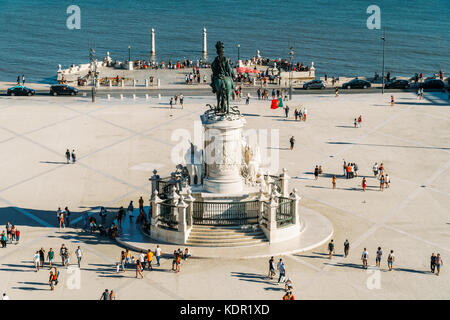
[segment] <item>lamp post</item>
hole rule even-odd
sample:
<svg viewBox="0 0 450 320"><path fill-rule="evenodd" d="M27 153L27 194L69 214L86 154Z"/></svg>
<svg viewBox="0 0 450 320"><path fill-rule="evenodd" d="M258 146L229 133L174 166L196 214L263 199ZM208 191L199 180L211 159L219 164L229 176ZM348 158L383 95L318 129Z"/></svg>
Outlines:
<svg viewBox="0 0 450 320"><path fill-rule="evenodd" d="M385 34L385 27L384 29L383 36L381 38L383 42L383 53L382 70L382 94L384 94L384 77L385 59L385 43L386 39Z"/></svg>
<svg viewBox="0 0 450 320"><path fill-rule="evenodd" d="M289 56L290 54L289 71L290 71L289 76L289 100L293 99L292 98L292 61L294 53L294 49L292 46L290 49Z"/></svg>
<svg viewBox="0 0 450 320"><path fill-rule="evenodd" d="M128 49L129 53L129 57L128 61L131 61L131 47L129 44Z"/></svg>
<svg viewBox="0 0 450 320"><path fill-rule="evenodd" d="M240 53L240 44L237 45L238 53L238 65L239 67Z"/></svg>

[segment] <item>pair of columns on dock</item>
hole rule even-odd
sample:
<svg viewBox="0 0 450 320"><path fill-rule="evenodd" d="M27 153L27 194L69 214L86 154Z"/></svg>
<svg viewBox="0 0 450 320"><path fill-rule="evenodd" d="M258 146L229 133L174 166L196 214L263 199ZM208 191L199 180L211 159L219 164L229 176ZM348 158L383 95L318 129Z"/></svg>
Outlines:
<svg viewBox="0 0 450 320"><path fill-rule="evenodd" d="M153 27L151 30L151 55L153 58L156 54L155 37L155 31ZM207 54L207 37L206 28L203 28L203 48L202 53L205 58Z"/></svg>

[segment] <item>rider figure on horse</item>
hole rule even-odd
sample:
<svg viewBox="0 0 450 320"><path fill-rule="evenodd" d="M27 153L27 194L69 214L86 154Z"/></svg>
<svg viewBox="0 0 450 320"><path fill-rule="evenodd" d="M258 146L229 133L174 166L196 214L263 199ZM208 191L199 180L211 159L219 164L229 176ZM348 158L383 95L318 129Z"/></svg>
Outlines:
<svg viewBox="0 0 450 320"><path fill-rule="evenodd" d="M228 59L224 55L224 45L220 40L216 44L216 50L218 55L212 63L211 66L212 71L211 82L211 86L214 94L216 92L217 102L216 112L226 113L227 115L229 112L229 102L231 94L234 88L233 77L233 70L230 65Z"/></svg>

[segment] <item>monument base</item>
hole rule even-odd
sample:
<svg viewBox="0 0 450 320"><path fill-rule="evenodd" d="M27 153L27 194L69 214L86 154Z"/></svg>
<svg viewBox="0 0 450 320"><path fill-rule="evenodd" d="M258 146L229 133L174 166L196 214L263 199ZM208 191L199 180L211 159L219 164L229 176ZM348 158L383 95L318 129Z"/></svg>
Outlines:
<svg viewBox="0 0 450 320"><path fill-rule="evenodd" d="M207 192L211 193L226 194L230 194L234 193L239 192L243 189L244 184L243 183L243 178L239 177L235 179L216 179L209 177L204 179L204 188Z"/></svg>

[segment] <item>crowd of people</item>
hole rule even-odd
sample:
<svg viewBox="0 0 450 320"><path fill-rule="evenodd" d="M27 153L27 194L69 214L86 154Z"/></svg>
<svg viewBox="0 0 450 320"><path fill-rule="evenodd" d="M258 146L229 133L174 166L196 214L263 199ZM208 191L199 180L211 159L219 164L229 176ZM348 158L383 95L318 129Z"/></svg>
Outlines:
<svg viewBox="0 0 450 320"><path fill-rule="evenodd" d="M20 231L15 227L17 226L13 225L8 221L5 227L6 230L2 231L1 235L0 236L0 240L2 248L6 248L8 243L11 244L18 244L20 239Z"/></svg>
<svg viewBox="0 0 450 320"><path fill-rule="evenodd" d="M430 259L430 267L431 273L436 273L439 277L441 267L443 264L442 258L439 253L437 255L433 252ZM375 263L376 267L381 268L383 252L382 247L378 246L375 252ZM361 255L362 268L366 270L369 266L369 253L366 248L364 248ZM387 258L387 266L389 271L393 270L395 259L394 250L389 250ZM329 259L332 259L335 252L335 247L333 239L331 239L328 245L328 251ZM344 258L347 258L349 254L350 244L347 238L343 244Z"/></svg>

